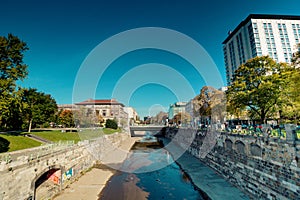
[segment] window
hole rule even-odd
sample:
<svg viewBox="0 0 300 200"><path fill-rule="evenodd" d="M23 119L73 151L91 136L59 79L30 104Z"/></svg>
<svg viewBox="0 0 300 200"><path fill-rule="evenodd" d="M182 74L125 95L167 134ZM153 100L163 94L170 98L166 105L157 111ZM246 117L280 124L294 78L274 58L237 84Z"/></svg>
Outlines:
<svg viewBox="0 0 300 200"><path fill-rule="evenodd" d="M266 23L263 23L263 27L266 28L267 28L267 27Z"/></svg>

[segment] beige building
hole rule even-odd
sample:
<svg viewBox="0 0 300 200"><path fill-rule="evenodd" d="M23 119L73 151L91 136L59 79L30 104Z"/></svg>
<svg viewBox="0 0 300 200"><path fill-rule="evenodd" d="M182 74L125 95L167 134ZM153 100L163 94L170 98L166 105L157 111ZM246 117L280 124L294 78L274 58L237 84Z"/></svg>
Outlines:
<svg viewBox="0 0 300 200"><path fill-rule="evenodd" d="M86 110L86 115L90 115L98 117L102 116L104 120L111 119L116 119L117 121L119 126L124 125L122 124L127 123L128 118L128 114L127 114L124 109L125 105L119 102L115 99L111 99L97 100L89 99L87 100L79 103L75 103L75 106L77 110L84 109Z"/></svg>
<svg viewBox="0 0 300 200"><path fill-rule="evenodd" d="M129 122L130 125L134 125L134 124L138 119L138 115L136 111L133 107L124 107L124 111L128 114L128 118Z"/></svg>
<svg viewBox="0 0 300 200"><path fill-rule="evenodd" d="M127 123L128 119L128 115L126 111L125 113L124 106L125 105L119 102L115 99L103 99L99 100L89 99L82 102L77 103L73 104L69 104L59 105L58 108L60 110L71 110L74 112L75 122L77 121L78 124L99 124L102 118L104 122L108 119L116 119L118 123L118 125L124 127Z"/></svg>

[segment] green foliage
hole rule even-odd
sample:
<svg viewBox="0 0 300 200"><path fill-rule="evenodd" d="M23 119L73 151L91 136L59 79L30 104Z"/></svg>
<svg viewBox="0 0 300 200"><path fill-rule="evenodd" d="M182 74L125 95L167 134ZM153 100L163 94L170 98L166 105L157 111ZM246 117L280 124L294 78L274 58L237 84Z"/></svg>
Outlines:
<svg viewBox="0 0 300 200"><path fill-rule="evenodd" d="M118 129L118 125L116 121L115 120L107 119L106 122L105 126L107 127L105 128Z"/></svg>
<svg viewBox="0 0 300 200"><path fill-rule="evenodd" d="M18 90L17 92L7 93L4 92L4 94L0 96L0 114L1 112L0 119L0 129L5 130L12 130L12 129L16 130L21 129L22 123L22 119L20 114L21 112L21 98Z"/></svg>
<svg viewBox="0 0 300 200"><path fill-rule="evenodd" d="M0 99L0 114L1 112L0 121L0 128L5 130L10 129L17 129L21 128L22 122L20 115L21 106L20 101L20 96L16 88L16 80L23 80L27 75L27 65L24 64L23 61L24 52L28 49L27 45L18 38L9 33L7 37L0 36Z"/></svg>
<svg viewBox="0 0 300 200"><path fill-rule="evenodd" d="M300 98L299 94L300 82L300 68L298 68L291 66L287 66L283 72L286 81L284 86L282 90L282 95L280 99L281 104L278 105L280 113L280 117L287 123L299 123L300 117Z"/></svg>
<svg viewBox="0 0 300 200"><path fill-rule="evenodd" d="M298 50L298 51L294 53L292 60L293 67L294 66L300 65L300 43L297 44Z"/></svg>
<svg viewBox="0 0 300 200"><path fill-rule="evenodd" d="M7 152L9 150L9 146L10 142L4 138L0 137L0 153L5 152Z"/></svg>
<svg viewBox="0 0 300 200"><path fill-rule="evenodd" d="M0 36L0 79L3 80L10 80L7 82L12 83L14 83L14 81L21 79L21 80L27 76L27 67L28 66L23 63L23 55L26 50L28 50L26 43L22 42L19 38L9 33L7 37Z"/></svg>
<svg viewBox="0 0 300 200"><path fill-rule="evenodd" d="M277 111L276 106L281 103L280 100L282 93L283 88L286 84L286 80L284 74L281 72L287 67L283 64L279 64L267 56L263 56L261 57L257 57L249 60L244 64L239 67L235 72L232 83L232 85L228 87L227 96L228 102L230 106L233 110L240 109L248 109L252 116L259 116L261 123L265 123L267 117L271 116Z"/></svg>
<svg viewBox="0 0 300 200"><path fill-rule="evenodd" d="M27 132L30 132L31 128L31 126L35 127L38 125L43 125L46 121L47 123L51 117L52 119L54 115L57 110L57 106L56 102L50 95L39 92L35 89L29 88L31 89L22 89L22 93L23 113L24 121L28 123L29 127L29 131Z"/></svg>

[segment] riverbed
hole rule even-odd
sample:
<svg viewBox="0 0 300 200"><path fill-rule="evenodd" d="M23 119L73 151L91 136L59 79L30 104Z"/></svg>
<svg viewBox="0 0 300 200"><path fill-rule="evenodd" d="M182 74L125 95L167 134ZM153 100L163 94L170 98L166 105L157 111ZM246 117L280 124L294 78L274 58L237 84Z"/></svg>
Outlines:
<svg viewBox="0 0 300 200"><path fill-rule="evenodd" d="M200 192L193 184L188 177L174 161L168 151L159 144L157 145L149 145L148 147L136 145L133 147L130 154L123 164L122 168L123 170L118 172L113 176L111 178L99 196L99 200L124 200L128 199L132 200L136 199L140 200L145 199L155 200L160 199L179 199L202 200L203 198Z"/></svg>

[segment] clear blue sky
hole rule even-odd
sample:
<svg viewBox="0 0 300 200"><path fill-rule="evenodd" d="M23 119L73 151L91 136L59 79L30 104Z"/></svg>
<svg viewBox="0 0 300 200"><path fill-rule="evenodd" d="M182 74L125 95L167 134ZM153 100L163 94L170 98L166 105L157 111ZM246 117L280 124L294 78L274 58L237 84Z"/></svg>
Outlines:
<svg viewBox="0 0 300 200"><path fill-rule="evenodd" d="M261 0L212 0L208 1L200 0L172 0L168 1L158 0L114 1L91 0L81 1L37 1L16 0L14 1L0 1L0 34L5 36L9 33L16 35L28 44L30 49L25 55L25 63L29 65L29 76L20 84L26 87L33 87L50 94L55 98L58 104L73 103L72 95L74 82L78 71L82 63L90 52L100 43L114 35L127 30L142 27L162 27L178 31L190 37L202 45L212 58L219 70L225 84L225 73L222 49L222 41L226 38L228 31L233 29L251 13L264 14L277 14L300 15L300 0ZM184 76L190 83L195 93L199 93L200 89L205 83L187 61L169 52L152 49L136 50L122 56L113 62L107 69L99 82L95 96L90 97L82 95L82 100L89 98L109 98L116 97L122 101L122 97L112 93L113 89L122 76L135 67L146 63L161 63L174 69ZM123 102L136 108L140 115L144 116L154 111L148 110L163 107L167 109L168 105L178 100L187 101L194 97L188 95L179 97L167 86L151 83L140 86L132 93L128 102ZM146 75L137 76L136 79L145 79ZM179 86L181 83L174 80ZM165 77L169 79L173 77ZM126 86L126 82L122 83Z"/></svg>

